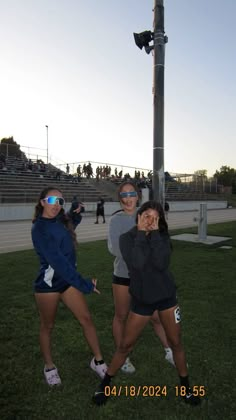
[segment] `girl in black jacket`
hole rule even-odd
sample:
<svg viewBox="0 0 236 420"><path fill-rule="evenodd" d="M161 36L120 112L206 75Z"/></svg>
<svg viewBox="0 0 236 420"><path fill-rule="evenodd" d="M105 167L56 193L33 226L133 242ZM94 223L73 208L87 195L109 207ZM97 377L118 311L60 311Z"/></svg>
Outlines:
<svg viewBox="0 0 236 420"><path fill-rule="evenodd" d="M171 247L168 231L168 227L165 218L163 209L161 205L155 201L148 201L141 206L137 213L136 226L126 233L120 236L120 250L129 270L130 280L131 307L122 341L115 353L104 379L94 397L95 403L99 405L105 403L107 398L105 390L105 387L110 385L111 378L116 374L118 370L123 364L126 358L133 348L142 331L149 321L154 311L158 309L160 319L165 331L168 341L173 352L173 356L180 379L181 393L187 403L194 405L198 404L200 401L199 397L193 392L189 385L187 366L185 358L185 353L181 342L180 311L177 301L176 294L176 288L173 277L168 268L170 263Z"/></svg>

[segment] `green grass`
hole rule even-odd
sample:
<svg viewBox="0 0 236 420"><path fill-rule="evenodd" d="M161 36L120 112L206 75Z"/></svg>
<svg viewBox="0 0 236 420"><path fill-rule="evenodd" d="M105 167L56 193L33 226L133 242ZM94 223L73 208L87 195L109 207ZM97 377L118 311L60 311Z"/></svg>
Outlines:
<svg viewBox="0 0 236 420"><path fill-rule="evenodd" d="M1 359L0 412L0 420L83 419L89 420L112 419L158 419L162 420L209 419L234 419L236 414L236 404L233 396L234 382L233 360L235 356L235 325L234 321L236 272L236 222L208 226L208 234L230 236L233 249L223 250L218 246L209 246L173 241L172 270L176 279L179 301L182 311L182 330L192 384L204 386L207 394L200 407L188 407L175 396L175 386L179 382L174 368L164 361L164 353L159 341L154 335L152 328L148 325L133 351L132 359L137 369L136 374L128 376L119 372L113 384L119 386L159 385L167 387L167 397L112 397L105 407L96 408L91 401L91 397L99 382L98 378L89 368L91 354L78 323L67 309L61 304L59 308L53 340L53 355L63 381L63 386L57 389L49 389L44 382L42 371L43 365L38 343L38 334L39 322L32 292L32 283L38 268L38 261L33 250L0 255L1 288L0 301L0 355ZM93 295L86 297L98 331L102 349L106 362L110 361L114 348L112 333L113 302L111 288L112 258L108 253L105 241L79 245L78 256L79 270L85 275L96 275L101 295ZM193 232L194 228L183 231Z"/></svg>

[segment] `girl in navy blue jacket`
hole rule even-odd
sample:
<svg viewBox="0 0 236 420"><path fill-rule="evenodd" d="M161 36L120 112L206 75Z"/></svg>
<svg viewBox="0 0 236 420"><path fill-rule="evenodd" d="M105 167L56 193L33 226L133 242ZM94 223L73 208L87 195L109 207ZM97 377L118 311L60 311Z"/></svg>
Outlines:
<svg viewBox="0 0 236 420"><path fill-rule="evenodd" d="M107 367L103 360L95 328L88 309L86 301L83 295L94 292L99 294L96 284L96 279L85 279L76 271L76 255L75 251L76 237L70 221L65 214L63 207L64 201L62 194L57 188L52 187L48 187L41 192L38 202L35 208L35 212L32 229L32 239L35 250L39 257L40 263L40 267L39 272L34 284L35 297L40 316L40 345L45 364L44 371L46 381L50 386L62 384L56 367L53 362L51 351L51 335L56 315L57 308L60 300L68 307L81 324L86 339L94 355L94 356L89 366L102 378L104 377Z"/></svg>
<svg viewBox="0 0 236 420"><path fill-rule="evenodd" d="M117 349L109 366L106 374L97 391L94 396L94 400L97 405L104 404L109 394L105 389L110 386L111 379L123 364L126 358L133 348L142 331L149 321L154 312L158 309L160 320L163 326L169 343L172 350L177 371L179 375L181 388L181 395L187 403L194 405L199 404L200 400L199 396L189 387L188 373L184 350L181 342L180 311L177 301L176 294L176 288L173 276L169 270L171 247L168 231L168 227L165 218L163 209L161 205L155 201L148 201L141 206L137 213L136 226L120 236L120 248L123 258L127 265L130 278L130 283L129 290L131 297L131 303L130 310L121 342Z"/></svg>

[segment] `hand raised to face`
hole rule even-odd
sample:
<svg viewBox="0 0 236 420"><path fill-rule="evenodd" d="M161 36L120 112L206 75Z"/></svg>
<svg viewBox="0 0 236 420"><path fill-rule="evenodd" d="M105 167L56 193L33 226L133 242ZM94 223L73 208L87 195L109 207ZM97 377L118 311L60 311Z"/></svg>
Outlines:
<svg viewBox="0 0 236 420"><path fill-rule="evenodd" d="M156 210L151 209L147 209L149 210L145 211L140 215L138 215L138 222L137 226L138 230L148 232L155 230L158 230L159 226L158 225L159 220L159 216Z"/></svg>

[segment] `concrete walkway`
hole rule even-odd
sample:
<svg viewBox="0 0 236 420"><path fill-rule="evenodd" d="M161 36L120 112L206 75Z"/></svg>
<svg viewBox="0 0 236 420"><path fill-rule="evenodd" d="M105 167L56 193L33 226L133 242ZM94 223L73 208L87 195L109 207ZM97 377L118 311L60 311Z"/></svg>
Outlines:
<svg viewBox="0 0 236 420"><path fill-rule="evenodd" d="M0 222L0 253L4 253L22 250L32 249L31 234L31 221L18 221L14 222ZM80 226L76 230L78 242L88 242L105 239L107 238L107 233L109 218L106 219L108 223L104 224L100 223L98 225L94 224L94 218L90 217L84 217ZM168 224L170 230L195 226L198 224L193 219L198 216L198 211L190 211L188 212L170 212L168 218ZM222 210L210 210L207 212L208 224L222 223L229 221L236 221L236 209L226 209Z"/></svg>

